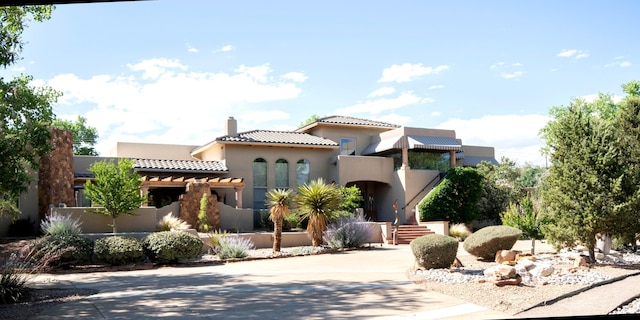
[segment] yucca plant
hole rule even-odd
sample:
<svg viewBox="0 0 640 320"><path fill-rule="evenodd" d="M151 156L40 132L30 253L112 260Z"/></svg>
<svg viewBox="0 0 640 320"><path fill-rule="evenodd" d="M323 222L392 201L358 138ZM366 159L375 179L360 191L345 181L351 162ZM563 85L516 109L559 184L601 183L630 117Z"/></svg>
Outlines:
<svg viewBox="0 0 640 320"><path fill-rule="evenodd" d="M274 224L274 231L273 252L281 252L281 245L283 225L283 219L290 214L291 195L292 191L291 189L283 190L285 189L271 189L266 194L266 202L270 213L269 217Z"/></svg>
<svg viewBox="0 0 640 320"><path fill-rule="evenodd" d="M185 230L192 228L188 223L176 217L170 212L161 219L156 226L156 231L164 231Z"/></svg>
<svg viewBox="0 0 640 320"><path fill-rule="evenodd" d="M58 236L73 235L78 235L82 232L81 227L81 223L78 218L74 218L68 215L62 215L55 211L48 216L42 220L41 225L42 232L46 235Z"/></svg>
<svg viewBox="0 0 640 320"><path fill-rule="evenodd" d="M326 184L322 178L317 179L298 187L296 200L303 214L302 218L308 218L307 232L312 241L312 246L320 246L323 242L323 234L327 227L328 222L332 212L340 207L341 200L341 196L334 184Z"/></svg>

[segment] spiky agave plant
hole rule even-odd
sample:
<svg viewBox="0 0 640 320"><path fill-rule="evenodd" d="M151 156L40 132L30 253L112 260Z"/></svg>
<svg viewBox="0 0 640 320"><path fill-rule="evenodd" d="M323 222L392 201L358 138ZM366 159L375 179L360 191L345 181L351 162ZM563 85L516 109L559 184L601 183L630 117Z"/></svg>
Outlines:
<svg viewBox="0 0 640 320"><path fill-rule="evenodd" d="M291 195L292 191L291 189L271 189L266 194L266 201L269 208L270 214L269 218L274 222L274 233L273 252L281 252L281 244L283 225L283 219L290 214Z"/></svg>
<svg viewBox="0 0 640 320"><path fill-rule="evenodd" d="M312 246L320 246L323 241L323 234L326 229L330 217L333 211L339 208L342 197L335 185L331 184L326 184L322 178L317 179L298 187L296 200L303 214L302 218L308 218L309 220L307 228L307 232L312 241Z"/></svg>

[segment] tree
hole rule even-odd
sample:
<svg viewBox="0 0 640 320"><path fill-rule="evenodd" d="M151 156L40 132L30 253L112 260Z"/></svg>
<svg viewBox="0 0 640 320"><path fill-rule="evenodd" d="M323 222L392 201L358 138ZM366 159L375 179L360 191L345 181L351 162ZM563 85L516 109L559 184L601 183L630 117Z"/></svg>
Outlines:
<svg viewBox="0 0 640 320"><path fill-rule="evenodd" d="M308 218L307 232L312 241L312 246L320 246L323 242L323 233L326 229L329 220L333 211L339 208L341 200L341 195L333 184L326 184L322 178L317 179L298 187L296 201L303 213L302 218Z"/></svg>
<svg viewBox="0 0 640 320"><path fill-rule="evenodd" d="M96 176L93 181L89 180L85 185L85 191L88 197L95 205L104 207L96 210L99 213L112 217L113 221L113 233L117 234L116 218L121 214L133 215L132 211L140 207L142 202L146 199L146 195L141 195L140 190L141 180L139 175L132 170L134 161L130 159L120 159L116 164L112 161L106 160L92 164L88 170Z"/></svg>
<svg viewBox="0 0 640 320"><path fill-rule="evenodd" d="M361 207L361 203L364 199L359 188L355 185L348 187L342 187L344 186L339 187L339 191L342 196L342 201L340 205L340 209L348 212L353 213L355 209Z"/></svg>
<svg viewBox="0 0 640 320"><path fill-rule="evenodd" d="M53 118L52 105L60 94L49 88L45 87L36 88L28 84L33 79L29 76L23 75L8 81L0 77L0 215L7 215L16 220L20 213L15 204L19 195L26 191L32 176L38 167L38 158L46 154L52 148L49 144L50 134L48 129ZM11 7L0 7L0 66L6 67L13 64L19 59L23 44L21 38L22 32L27 25L25 21L32 19L39 21L49 19L52 6L13 6Z"/></svg>
<svg viewBox="0 0 640 320"><path fill-rule="evenodd" d="M73 136L73 151L75 155L80 155L97 156L99 155L93 146L96 144L98 137L97 129L86 125L86 117L78 116L76 121L64 120L57 119L53 120L53 127L66 130L71 131Z"/></svg>
<svg viewBox="0 0 640 320"><path fill-rule="evenodd" d="M542 129L542 134L551 153L551 166L545 180L542 197L550 221L543 226L544 235L558 247L572 244L577 241L588 247L593 262L596 234L611 235L630 228L633 220L637 221L636 209L640 203L640 189L637 183L640 171L633 155L640 154L638 146L640 136L637 129L627 133L619 129L625 127L623 119L627 115L629 123L638 123L638 107L633 107L631 112L625 108L611 102L610 96L601 94L598 100L592 103L588 103L580 99L574 99L568 107L555 107L551 109L552 120Z"/></svg>
<svg viewBox="0 0 640 320"><path fill-rule="evenodd" d="M274 222L274 233L273 252L276 253L281 251L281 245L283 225L283 219L290 214L291 197L292 189L271 189L266 193L267 205L269 207L270 213L269 218Z"/></svg>
<svg viewBox="0 0 640 320"><path fill-rule="evenodd" d="M452 224L459 223L468 223L477 218L477 204L483 192L483 176L476 170L472 168L458 167L453 167L447 174L439 184L421 200L418 205L420 216L422 221L447 220Z"/></svg>
<svg viewBox="0 0 640 320"><path fill-rule="evenodd" d="M320 118L317 114L313 114L303 122L300 123L299 127L303 127L310 124L315 122L319 120Z"/></svg>

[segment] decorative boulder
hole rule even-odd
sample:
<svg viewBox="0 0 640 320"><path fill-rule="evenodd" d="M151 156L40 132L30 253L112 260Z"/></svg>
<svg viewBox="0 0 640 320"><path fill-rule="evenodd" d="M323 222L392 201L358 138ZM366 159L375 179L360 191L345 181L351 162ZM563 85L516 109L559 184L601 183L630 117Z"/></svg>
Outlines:
<svg viewBox="0 0 640 320"><path fill-rule="evenodd" d="M533 276L540 277L546 277L552 275L554 271L554 267L552 265L548 264L536 263L533 268L532 267L529 271Z"/></svg>
<svg viewBox="0 0 640 320"><path fill-rule="evenodd" d="M496 253L500 250L510 250L523 233L520 230L509 226L488 226L473 233L465 239L463 246L466 251L479 258L486 260L494 259Z"/></svg>
<svg viewBox="0 0 640 320"><path fill-rule="evenodd" d="M491 267L484 270L484 275L495 280L499 280L515 278L517 273L516 268L512 266L502 265L497 265L492 267Z"/></svg>
<svg viewBox="0 0 640 320"><path fill-rule="evenodd" d="M508 262L516 261L516 258L518 254L522 253L521 251L517 250L498 250L498 251L495 256L495 262L501 264Z"/></svg>
<svg viewBox="0 0 640 320"><path fill-rule="evenodd" d="M437 234L429 234L431 235L422 236L415 239L410 242L410 246L416 261L418 264L426 269L443 268L448 268L452 265L456 258L459 243L455 238Z"/></svg>

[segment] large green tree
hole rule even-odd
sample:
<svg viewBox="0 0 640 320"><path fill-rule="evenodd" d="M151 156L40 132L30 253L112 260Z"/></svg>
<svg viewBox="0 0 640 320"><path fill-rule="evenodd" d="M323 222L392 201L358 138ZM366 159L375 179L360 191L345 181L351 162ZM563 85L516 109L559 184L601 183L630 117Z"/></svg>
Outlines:
<svg viewBox="0 0 640 320"><path fill-rule="evenodd" d="M113 234L117 233L117 229L116 218L121 214L125 214L132 215L134 210L140 207L142 203L147 197L140 192L141 179L139 175L132 169L134 161L130 159L119 159L117 164L112 161L103 161L94 163L89 167L89 171L93 173L95 177L94 181L89 180L85 185L85 191L87 196L92 202L92 204L103 207L95 210L98 212L110 216L113 222Z"/></svg>
<svg viewBox="0 0 640 320"><path fill-rule="evenodd" d="M22 192L26 191L34 172L38 167L38 158L46 154L51 148L49 141L50 137L49 128L53 118L52 105L60 94L49 88L45 87L35 87L30 85L31 77L26 75L22 75L9 80L0 77L0 215L9 215L15 219L20 214L15 205L18 197ZM0 7L0 66L5 68L13 64L20 59L20 54L23 48L22 33L29 20L43 21L50 18L52 6L13 6L11 7Z"/></svg>
<svg viewBox="0 0 640 320"><path fill-rule="evenodd" d="M640 154L639 147L640 135L629 127L637 126L640 109L637 104L633 104L634 98L628 97L623 104L614 104L610 95L601 95L595 102L587 102L581 99L574 99L568 107L555 107L551 109L552 120L543 128L542 133L551 156L551 166L543 188L543 201L548 213L549 223L542 227L547 238L558 246L570 245L577 241L588 247L593 260L597 233L608 235L619 234L622 230L629 231L637 219L636 209L640 203L640 187L638 183L639 173L636 155Z"/></svg>
<svg viewBox="0 0 640 320"><path fill-rule="evenodd" d="M93 146L96 144L98 137L97 129L86 124L86 118L79 115L75 121L56 119L54 120L52 125L57 128L71 131L73 136L73 151L75 155L80 155L97 156L99 155Z"/></svg>

